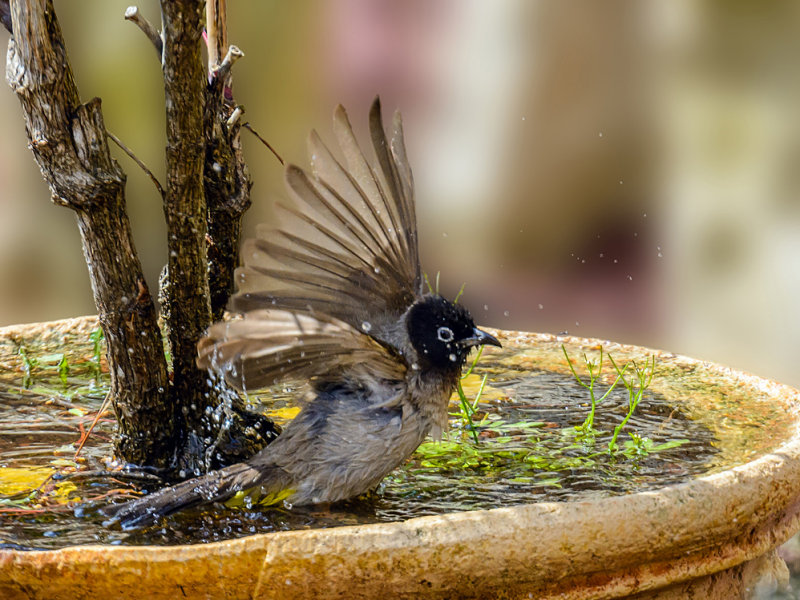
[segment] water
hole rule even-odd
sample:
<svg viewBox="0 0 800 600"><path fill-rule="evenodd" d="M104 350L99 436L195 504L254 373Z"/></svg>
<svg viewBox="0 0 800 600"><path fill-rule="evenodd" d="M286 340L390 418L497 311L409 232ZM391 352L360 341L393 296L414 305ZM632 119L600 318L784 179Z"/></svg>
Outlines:
<svg viewBox="0 0 800 600"><path fill-rule="evenodd" d="M627 413L628 393L620 386L597 407L594 442L576 432L589 411L588 394L565 369L559 341L520 339L498 352L486 353L475 372L464 381L466 395L473 399L484 373L489 378L476 414L478 441L474 442L459 417L453 417L449 442L426 442L408 462L396 470L370 496L324 508L278 507L244 510L215 507L185 511L167 518L160 527L130 533L104 527L97 508L130 495L142 482L108 474L113 418L104 416L75 462L75 444L100 407L108 385L105 372L95 383L91 355L79 346L69 352L70 375L64 384L53 366L42 362L32 369L30 389L22 389L22 360L15 353L0 360L6 370L0 377L0 495L0 545L18 548L53 548L86 543L159 544L200 543L267 532L403 520L416 516L517 505L531 502L576 500L653 489L742 463L770 450L792 425L788 411L753 394L753 390L696 366L659 362L654 380L618 440L623 450L630 430L649 439L650 448L673 441L679 446L638 456L632 447L611 457L607 451L611 433ZM250 398L281 420L293 417L291 401L300 392L287 388ZM611 350L618 362L641 358L620 347ZM570 353L580 367L585 349L571 344ZM44 481L49 473L66 473L66 479ZM598 398L613 378L598 384ZM30 496L29 491L43 483L41 494Z"/></svg>

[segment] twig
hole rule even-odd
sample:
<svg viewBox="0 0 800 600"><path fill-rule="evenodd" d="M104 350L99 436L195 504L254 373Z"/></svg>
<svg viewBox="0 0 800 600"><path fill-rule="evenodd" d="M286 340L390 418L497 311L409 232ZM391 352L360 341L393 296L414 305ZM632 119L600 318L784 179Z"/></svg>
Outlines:
<svg viewBox="0 0 800 600"><path fill-rule="evenodd" d="M106 396L100 408L97 412L88 430L82 435L75 453L73 460L77 460L82 449L102 415L108 407L111 401L111 395L109 392Z"/></svg>
<svg viewBox="0 0 800 600"><path fill-rule="evenodd" d="M145 18L140 14L137 6L130 6L126 9L124 19L130 21L137 25L140 29L150 40L161 59L163 52L163 41L160 35L154 26Z"/></svg>
<svg viewBox="0 0 800 600"><path fill-rule="evenodd" d="M206 41L208 53L208 69L209 73L213 72L218 66L220 48L218 42L218 30L217 26L218 22L216 0L207 0L206 5L206 22L205 26L206 34Z"/></svg>
<svg viewBox="0 0 800 600"><path fill-rule="evenodd" d="M281 165L285 164L283 159L271 145L253 129L249 122L247 122L242 125L242 127L248 130L268 148L274 155L279 161Z"/></svg>
<svg viewBox="0 0 800 600"><path fill-rule="evenodd" d="M244 54L236 45L230 45L224 58L217 68L212 71L213 76L220 79L224 82L225 79L229 74L232 67L235 62L244 56Z"/></svg>
<svg viewBox="0 0 800 600"><path fill-rule="evenodd" d="M240 106L236 106L233 112L226 122L226 126L229 130L239 121L241 117L244 113L244 109Z"/></svg>
<svg viewBox="0 0 800 600"><path fill-rule="evenodd" d="M86 471L76 471L72 473L60 474L53 478L57 481L80 479L102 479L141 481L151 483L164 483L165 479L153 473L142 471L108 470L88 470Z"/></svg>
<svg viewBox="0 0 800 600"><path fill-rule="evenodd" d="M128 148L114 134L107 130L106 131L106 135L130 157L149 177L153 182L162 198L165 198L165 192L163 187L149 168Z"/></svg>
<svg viewBox="0 0 800 600"><path fill-rule="evenodd" d="M226 0L207 0L206 5L206 40L208 52L208 70L210 74L219 67L221 53L227 50L227 17Z"/></svg>

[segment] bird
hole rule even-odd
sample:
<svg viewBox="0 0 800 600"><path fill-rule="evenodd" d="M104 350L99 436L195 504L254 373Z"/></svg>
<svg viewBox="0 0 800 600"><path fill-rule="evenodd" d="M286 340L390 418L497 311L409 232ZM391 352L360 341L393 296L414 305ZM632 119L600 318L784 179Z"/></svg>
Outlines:
<svg viewBox="0 0 800 600"><path fill-rule="evenodd" d="M501 345L496 337L476 327L468 309L428 288L420 265L413 178L405 150L401 114L396 111L388 129L384 125L378 96L370 107L368 121L373 158L366 158L342 105L334 110L333 127L341 158L332 153L313 129L309 137L310 171L291 164L285 168L285 184L292 202L278 204L279 222L258 228L257 236L243 243L242 265L235 274L237 289L228 308L236 317L213 324L198 345L197 367L211 371L239 390L248 391L290 381L307 382L300 411L276 440L244 462L234 464L111 508L109 521L129 530L151 525L164 516L186 508L216 502L250 506L275 504L312 505L351 499L369 491L410 456L429 434L438 439L448 427L447 407L470 351L479 345Z"/></svg>

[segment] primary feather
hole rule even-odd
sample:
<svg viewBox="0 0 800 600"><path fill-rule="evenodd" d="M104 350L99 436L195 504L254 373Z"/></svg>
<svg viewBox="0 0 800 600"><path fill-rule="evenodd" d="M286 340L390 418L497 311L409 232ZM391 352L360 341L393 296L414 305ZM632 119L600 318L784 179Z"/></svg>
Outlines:
<svg viewBox="0 0 800 600"><path fill-rule="evenodd" d="M339 105L334 116L334 130L345 164L335 157L313 131L309 141L312 175L291 164L286 169L286 184L294 202L289 206L280 204L281 225L278 229L260 228L256 239L246 242L243 253L244 266L236 274L239 293L231 300L232 309L244 312L268 306L301 312L318 312L335 317L383 341L388 341L389 331L399 318L422 294L422 279L419 261L412 174L407 162L400 117L395 115L391 144L386 138L381 118L380 102L376 99L370 112L370 131L377 166L370 165L358 144L344 109Z"/></svg>

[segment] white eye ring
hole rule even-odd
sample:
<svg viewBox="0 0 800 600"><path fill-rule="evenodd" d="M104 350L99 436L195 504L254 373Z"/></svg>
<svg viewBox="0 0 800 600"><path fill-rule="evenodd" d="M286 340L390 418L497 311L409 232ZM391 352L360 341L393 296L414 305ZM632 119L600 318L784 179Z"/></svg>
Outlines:
<svg viewBox="0 0 800 600"><path fill-rule="evenodd" d="M441 341L446 343L453 341L454 337L453 331L449 327L443 326L438 328L437 333L437 338Z"/></svg>

